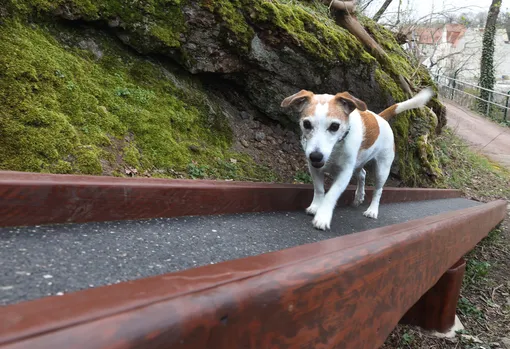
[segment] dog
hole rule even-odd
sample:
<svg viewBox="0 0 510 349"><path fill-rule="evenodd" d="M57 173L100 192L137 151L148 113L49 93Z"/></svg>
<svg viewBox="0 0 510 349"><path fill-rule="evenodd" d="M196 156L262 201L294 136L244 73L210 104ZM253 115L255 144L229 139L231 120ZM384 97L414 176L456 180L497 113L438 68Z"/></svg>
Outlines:
<svg viewBox="0 0 510 349"><path fill-rule="evenodd" d="M301 130L301 144L307 160L309 171L313 181L314 193L312 202L306 210L307 214L314 215L313 226L320 230L330 229L332 216L338 199L345 190L354 175L358 183L353 204L356 207L363 203L365 196L365 182L366 172L363 167L373 160L375 172L375 187L371 203L363 215L369 218L377 219L379 210L379 202L395 156L394 134L388 122L393 117L405 111L425 106L433 96L433 89L425 88L412 98L393 105L378 114L368 110L366 103L347 92L332 94L315 94L307 90L303 90L284 99L281 103L282 108L295 107L300 115L299 123ZM334 178L330 189L325 194L324 185L324 172L330 173Z"/></svg>

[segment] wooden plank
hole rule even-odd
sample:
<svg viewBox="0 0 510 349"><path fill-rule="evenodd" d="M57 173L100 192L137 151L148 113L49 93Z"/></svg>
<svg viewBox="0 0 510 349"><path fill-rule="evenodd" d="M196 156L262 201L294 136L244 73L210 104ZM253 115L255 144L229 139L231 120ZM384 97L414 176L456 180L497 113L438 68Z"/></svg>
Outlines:
<svg viewBox="0 0 510 349"><path fill-rule="evenodd" d="M310 204L313 197L312 185L302 185L218 181L153 179L143 178L123 178L92 176L60 175L15 172L0 172L0 226L20 226L65 223L81 223L88 222L142 219L196 215L208 215L271 211L286 211L303 210ZM381 203L438 199L460 197L462 192L455 190L421 189L400 188L384 188ZM339 206L352 202L355 190L351 185L339 201ZM367 201L371 198L373 188L367 188Z"/></svg>
<svg viewBox="0 0 510 349"><path fill-rule="evenodd" d="M505 218L507 201L500 200L491 203L279 251L149 278L11 305L3 308L0 329L0 349L37 348L193 348L254 348L378 348L404 315L442 276L455 263Z"/></svg>
<svg viewBox="0 0 510 349"><path fill-rule="evenodd" d="M454 326L458 300L460 295L463 278L466 267L466 261L462 258L444 274L434 286L426 292L414 306L405 314L399 323L415 325L430 331L435 331L443 333L447 332Z"/></svg>

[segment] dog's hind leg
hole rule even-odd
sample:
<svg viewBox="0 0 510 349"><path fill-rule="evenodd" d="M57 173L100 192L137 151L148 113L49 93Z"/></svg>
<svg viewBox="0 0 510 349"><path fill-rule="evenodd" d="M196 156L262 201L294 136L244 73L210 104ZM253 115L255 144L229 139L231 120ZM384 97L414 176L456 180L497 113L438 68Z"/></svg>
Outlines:
<svg viewBox="0 0 510 349"><path fill-rule="evenodd" d="M373 194L371 203L369 207L363 214L365 217L377 219L378 215L379 205L380 199L383 191L383 187L386 182L389 175L394 156L393 152L387 152L386 155L380 158L375 160L375 186Z"/></svg>
<svg viewBox="0 0 510 349"><path fill-rule="evenodd" d="M365 185L366 171L362 168L355 173L357 180L357 186L353 203L353 206L357 207L363 203L365 196Z"/></svg>
<svg viewBox="0 0 510 349"><path fill-rule="evenodd" d="M309 171L311 175L313 181L314 191L314 195L313 200L310 206L306 209L306 213L310 215L315 215L324 198L325 193L324 184L324 174L320 171L316 169L309 165Z"/></svg>

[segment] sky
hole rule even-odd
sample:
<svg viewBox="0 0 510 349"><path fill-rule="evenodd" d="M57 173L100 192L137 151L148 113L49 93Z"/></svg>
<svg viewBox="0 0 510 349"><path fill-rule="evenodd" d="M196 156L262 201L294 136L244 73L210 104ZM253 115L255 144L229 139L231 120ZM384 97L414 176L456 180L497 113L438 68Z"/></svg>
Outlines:
<svg viewBox="0 0 510 349"><path fill-rule="evenodd" d="M478 12L483 11L487 12L491 4L491 0L431 0L427 1L419 0L414 0L414 5L417 13L421 15L425 15L431 12L433 5L435 9L440 9L445 7L449 8L470 7L466 11ZM504 0L502 3L502 10L509 6L510 0Z"/></svg>
<svg viewBox="0 0 510 349"><path fill-rule="evenodd" d="M442 12L441 10L445 8L452 10L454 8L461 12L472 12L477 13L482 11L487 12L492 1L490 0L402 0L403 5L404 7L408 3L412 4L414 15L419 18L431 13L434 8L434 12ZM395 12L397 11L399 0L394 0L390 7L388 8L387 12ZM501 11L506 11L510 10L510 0L503 0ZM372 6L368 12L375 13L383 1L375 1L378 3L374 6Z"/></svg>

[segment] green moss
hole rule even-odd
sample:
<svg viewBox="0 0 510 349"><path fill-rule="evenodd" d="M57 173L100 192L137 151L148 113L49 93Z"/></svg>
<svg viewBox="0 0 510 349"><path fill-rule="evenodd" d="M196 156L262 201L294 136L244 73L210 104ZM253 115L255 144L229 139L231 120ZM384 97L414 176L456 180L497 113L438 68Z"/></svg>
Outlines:
<svg viewBox="0 0 510 349"><path fill-rule="evenodd" d="M387 29L381 25L378 24L366 16L360 15L359 14L358 19L365 29L376 42L385 50L387 57L379 62L387 73L394 76L402 75L409 78L414 74L413 61L400 46L397 42L393 34Z"/></svg>
<svg viewBox="0 0 510 349"><path fill-rule="evenodd" d="M442 173L439 167L439 164L435 157L433 145L429 143L428 138L428 134L418 137L417 144L421 163L424 167L424 171L429 174L430 177L436 178L441 177Z"/></svg>
<svg viewBox="0 0 510 349"><path fill-rule="evenodd" d="M237 42L240 43L239 48L244 51L248 51L250 43L255 33L251 27L247 23L242 11L243 7L239 0L219 1L205 0L201 1L201 5L219 16L225 25L234 36L232 39Z"/></svg>
<svg viewBox="0 0 510 349"><path fill-rule="evenodd" d="M240 0L250 20L261 26L266 26L270 25L279 29L281 33L272 33L275 41L280 36L290 36L297 46L301 46L312 56L318 59L333 62L339 60L343 62L361 61L367 63L372 63L376 60L365 51L356 38L346 30L336 25L333 20L323 15L318 14L314 9L302 2L288 1Z"/></svg>
<svg viewBox="0 0 510 349"><path fill-rule="evenodd" d="M77 18L82 18L88 21L105 21L118 18L121 27L130 31L132 35L131 40L138 42L141 47L149 45L153 46L180 47L179 35L186 30L180 0L149 0L128 2L120 0L51 0L7 0L10 9L25 16L31 13L52 13L63 7Z"/></svg>
<svg viewBox="0 0 510 349"><path fill-rule="evenodd" d="M229 151L233 135L220 109L212 104L198 86L176 87L161 68L146 60L127 55L114 41L104 37L94 38L104 52L104 58L97 62L88 52L61 44L48 33L54 30L65 34L66 27L45 28L33 28L15 20L6 20L0 28L0 36L5 39L0 42L0 164L0 169L41 172L100 174L105 170L102 164L107 161L112 167L121 166L112 155L119 144L124 144L118 152L123 163L137 168L139 173L145 170L184 171L192 159L202 163L215 163L217 158L222 159L238 156ZM256 176L253 161L239 162L239 175ZM199 154L192 153L189 147L196 144L203 145Z"/></svg>
<svg viewBox="0 0 510 349"><path fill-rule="evenodd" d="M77 49L76 41L84 31L62 27L29 27L19 20L6 20L0 29L0 35L8 39L0 42L0 99L1 104L0 136L0 152L8 155L0 160L0 168L65 173L102 173L110 165L109 173L120 174L124 165L167 176L189 172L191 163L200 167L207 178L275 178L266 168L254 165L252 160L229 151L232 139L228 123L221 110L210 101L200 86L187 82L176 85L168 78L160 66L133 55L107 37L92 35L105 54L99 61L90 52ZM407 98L395 79L400 74L426 82L427 75L420 70L416 73L390 32L368 19L360 18L369 32L388 51L388 58L378 63L352 34L335 24L326 5L320 1L268 0L202 0L196 3L219 17L221 39L227 45L238 50L241 56L247 53L256 30L269 45L300 47L308 56L310 63L324 67L341 62L346 65L376 66L375 79L392 100L401 101ZM47 15L63 8L77 18L105 23L112 20L128 34L130 45L142 52L180 52L180 36L187 31L182 6L191 2L184 0L147 0L130 3L120 0L8 0L7 5L20 18L33 17L37 14ZM401 154L401 170L408 183L418 183L422 167L416 137L423 135L430 124L422 112L407 112L391 122L396 134L397 151ZM187 62L193 59L181 51L182 58ZM65 44L54 39L50 31L63 40ZM230 158L238 159L236 163L230 162ZM202 149L197 153L189 149Z"/></svg>
<svg viewBox="0 0 510 349"><path fill-rule="evenodd" d="M139 151L134 145L135 144L128 144L124 149L123 160L130 166L134 168L140 168L141 166L141 159L142 157Z"/></svg>
<svg viewBox="0 0 510 349"><path fill-rule="evenodd" d="M375 79L377 83L382 89L383 93L387 94L387 96L396 101L402 101L406 99L406 95L398 84L394 81L392 77L379 67L375 71Z"/></svg>

